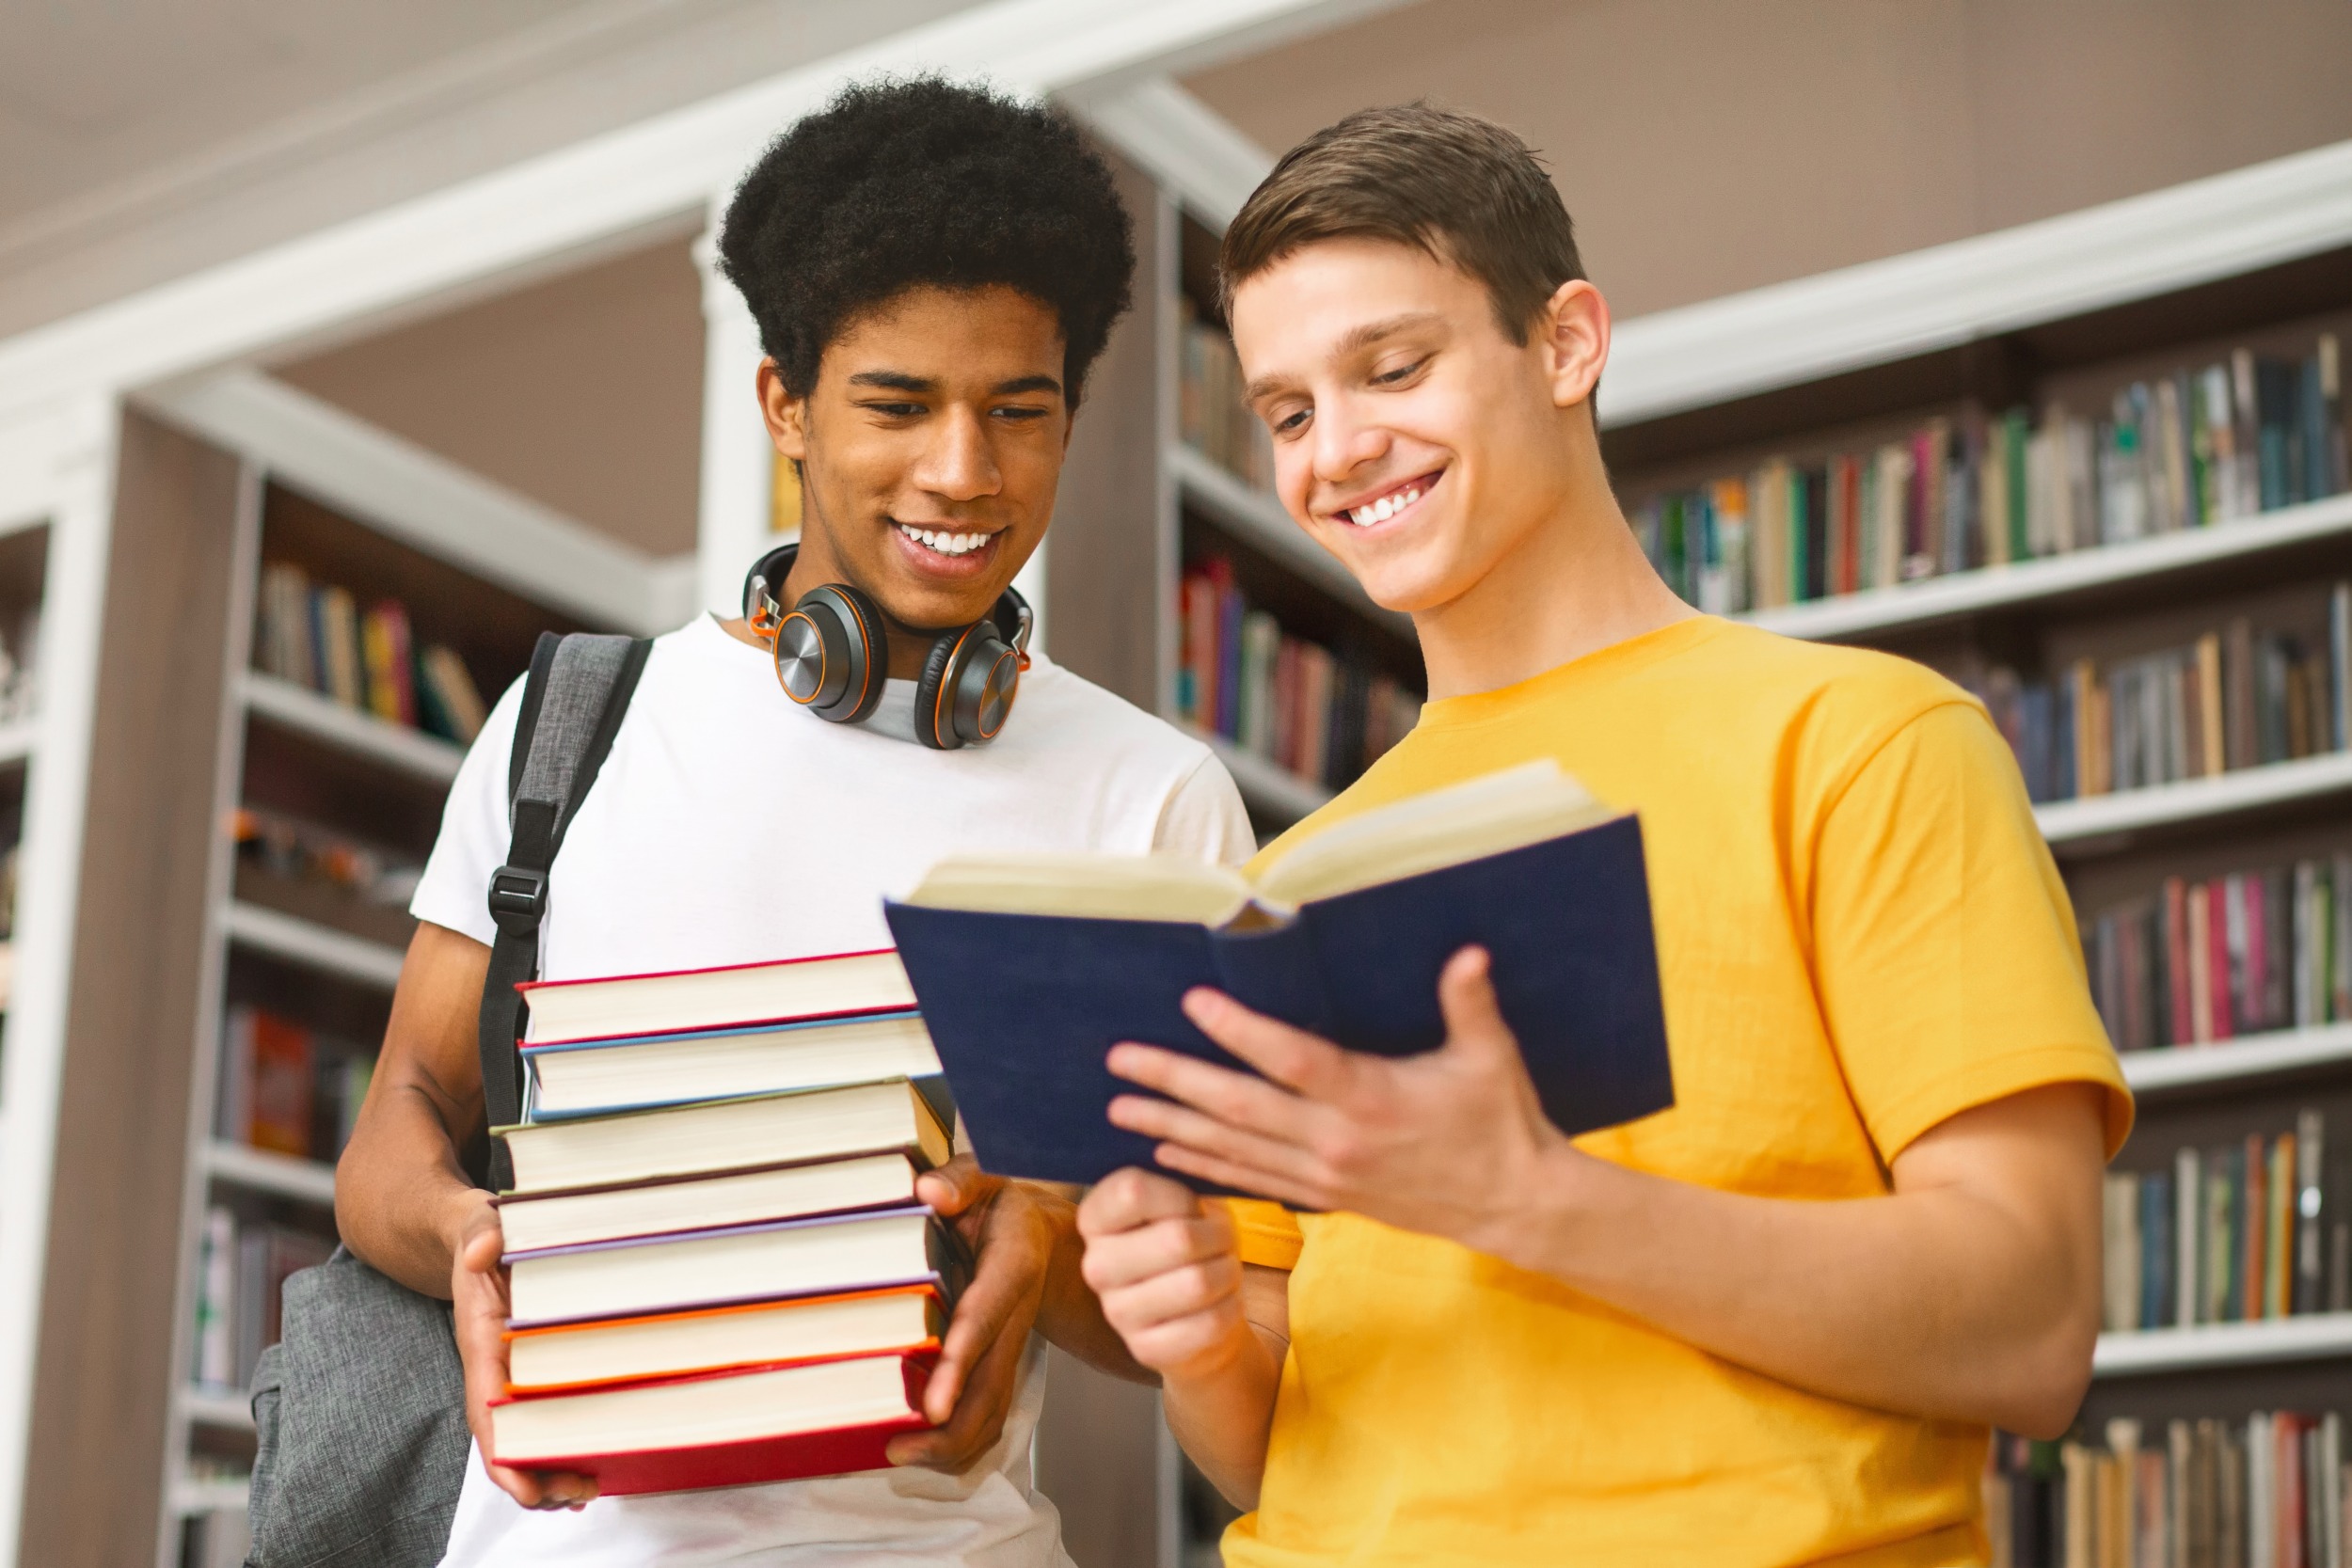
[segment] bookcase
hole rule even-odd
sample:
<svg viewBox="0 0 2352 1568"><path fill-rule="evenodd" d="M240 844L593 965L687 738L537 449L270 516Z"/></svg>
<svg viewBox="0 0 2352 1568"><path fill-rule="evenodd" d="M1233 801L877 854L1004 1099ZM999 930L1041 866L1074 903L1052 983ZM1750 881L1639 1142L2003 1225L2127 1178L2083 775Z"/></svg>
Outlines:
<svg viewBox="0 0 2352 1568"><path fill-rule="evenodd" d="M2167 287L1866 369L1608 427L1603 437L1616 488L1654 562L1692 602L1790 634L1883 648L1931 664L1980 694L2014 749L2083 928L2092 987L2139 1101L2138 1122L2108 1184L2108 1319L2073 1447L2005 1449L1994 1521L2012 1562L2064 1561L2068 1530L2122 1529L2116 1497L2194 1485L2205 1444L2264 1447L2292 1425L2267 1413L2341 1414L2352 1401L2352 1007L2343 939L2352 868L2352 516L2338 355L2352 322L2352 251L2340 248ZM2185 1492L2167 1529L2219 1529L2211 1499ZM2326 1483L2341 1492L2340 1456L2331 1446Z"/></svg>
<svg viewBox="0 0 2352 1568"><path fill-rule="evenodd" d="M366 1085L413 923L405 909L482 705L523 672L541 630L647 629L614 608L550 601L418 544L415 519L383 515L384 493L358 498L287 474L264 442L222 454L235 466L235 504L223 525L224 635L217 648L218 720L208 752L186 762L206 802L202 911L186 1096L185 1173L178 1221L158 1560L200 1568L244 1561L244 1509L254 1441L245 1388L261 1348L276 1337L277 1287L287 1273L319 1259L334 1245L334 1164Z"/></svg>

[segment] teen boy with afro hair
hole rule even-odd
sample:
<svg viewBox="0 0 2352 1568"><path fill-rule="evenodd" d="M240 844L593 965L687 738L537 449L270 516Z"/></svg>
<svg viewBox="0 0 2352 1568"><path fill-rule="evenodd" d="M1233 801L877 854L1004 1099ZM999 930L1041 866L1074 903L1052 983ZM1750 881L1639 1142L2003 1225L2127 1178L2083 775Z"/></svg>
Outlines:
<svg viewBox="0 0 2352 1568"><path fill-rule="evenodd" d="M912 689L938 632L987 617L1043 537L1084 378L1129 298L1132 229L1104 167L1058 112L932 80L854 86L778 139L745 180L723 223L722 264L750 303L767 350L755 388L775 446L803 476L804 531L781 601L830 583L860 588L880 610L890 682L865 723L829 723L787 699L770 652L742 622L705 617L657 641L606 763L570 829L551 875L542 974L561 978L698 967L888 946L881 904L948 852L983 847L1179 853L1224 862L1248 852L1251 833L1233 785L1203 746L1037 656L995 740L948 751L916 744ZM497 1211L461 1174L459 1151L485 1132L474 1024L493 930L485 897L507 847L506 775L520 684L502 697L463 766L412 909L421 922L402 974L380 1067L338 1177L338 1221L356 1253L417 1290L452 1297L476 1446L444 1560L452 1568L930 1563L1039 1568L1064 1562L1054 1509L1030 1484L1029 1444L1042 1397L1042 1354L1030 1330L1110 1370L1139 1376L1079 1277L1073 1210L1057 1193L983 1178L964 1157L922 1179L919 1196L956 1224L977 1255L925 1397L935 1429L895 1439L888 1471L701 1493L597 1499L586 1477L516 1471L483 1460L486 1402L504 1386L505 1293Z"/></svg>
<svg viewBox="0 0 2352 1568"><path fill-rule="evenodd" d="M1208 1204L1157 1172L1115 1172L1085 1199L1086 1272L1138 1360L1161 1370L1169 1422L1206 1473L1248 1513L1224 1542L1235 1568L1429 1564L1918 1568L1986 1561L1979 1493L1990 1426L2052 1438L2068 1427L2088 1382L2099 1315L2101 1166L2129 1129L2133 1106L2089 997L2069 903L2007 747L1976 699L1922 666L1879 653L1794 641L1691 610L1649 567L1611 491L1592 411L1611 329L1551 181L1516 135L1477 118L1419 105L1358 113L1290 151L1228 230L1220 266L1250 402L1273 433L1279 494L1295 521L1420 632L1432 696L1416 729L1344 793L1266 850L1269 860L1361 810L1544 758L1641 818L1677 1102L1643 1120L1570 1140L1544 1117L1476 947L1434 977L1450 1038L1415 1059L1360 1057L1204 990L1185 999L1192 1021L1264 1078L1140 1045L1116 1048L1111 1069L1167 1098L1121 1097L1112 1119L1156 1139L1162 1165L1286 1204Z"/></svg>

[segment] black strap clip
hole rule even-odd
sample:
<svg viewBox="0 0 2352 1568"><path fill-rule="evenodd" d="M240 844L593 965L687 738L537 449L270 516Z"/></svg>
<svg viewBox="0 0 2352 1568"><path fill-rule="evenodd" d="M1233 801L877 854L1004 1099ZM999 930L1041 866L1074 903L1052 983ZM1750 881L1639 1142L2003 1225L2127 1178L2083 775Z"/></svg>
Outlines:
<svg viewBox="0 0 2352 1568"><path fill-rule="evenodd" d="M501 931L517 938L532 936L542 922L548 907L548 879L547 873L508 865L501 865L490 878L487 902L490 914Z"/></svg>

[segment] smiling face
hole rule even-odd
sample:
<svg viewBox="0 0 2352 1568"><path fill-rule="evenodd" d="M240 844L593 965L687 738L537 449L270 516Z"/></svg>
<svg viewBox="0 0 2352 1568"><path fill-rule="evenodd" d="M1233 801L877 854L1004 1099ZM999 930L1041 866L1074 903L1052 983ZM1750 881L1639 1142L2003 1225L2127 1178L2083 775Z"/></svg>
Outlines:
<svg viewBox="0 0 2352 1568"><path fill-rule="evenodd" d="M1051 307L1003 285L955 291L924 285L859 316L825 348L815 385L805 399L790 396L771 360L761 366L760 397L776 449L803 464L804 534L786 601L826 582L848 582L869 593L898 628L945 628L985 617L1044 537L1071 428L1060 324ZM891 674L919 674L922 646L913 636L894 640Z"/></svg>
<svg viewBox="0 0 2352 1568"><path fill-rule="evenodd" d="M1273 430L1278 491L1286 509L1388 609L1428 612L1459 601L1561 513L1597 464L1587 402L1606 352L1607 316L1588 283L1566 283L1522 345L1501 328L1488 289L1469 274L1415 247L1384 240L1345 238L1311 243L1242 282L1232 297L1232 325L1252 406Z"/></svg>

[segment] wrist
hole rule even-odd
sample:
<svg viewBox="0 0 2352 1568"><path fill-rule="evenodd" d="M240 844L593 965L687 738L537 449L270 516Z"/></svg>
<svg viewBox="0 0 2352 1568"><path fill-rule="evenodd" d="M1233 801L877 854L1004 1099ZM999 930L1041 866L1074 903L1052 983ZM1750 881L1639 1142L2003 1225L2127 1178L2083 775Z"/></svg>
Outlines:
<svg viewBox="0 0 2352 1568"><path fill-rule="evenodd" d="M1235 1310L1226 1330L1214 1343L1177 1365L1158 1370L1165 1396L1181 1402L1203 1391L1229 1383L1265 1357L1265 1346L1245 1318Z"/></svg>
<svg viewBox="0 0 2352 1568"><path fill-rule="evenodd" d="M1596 1210L1597 1182L1613 1167L1576 1148L1568 1138L1554 1132L1540 1148L1512 1201L1486 1222L1480 1236L1469 1243L1472 1249L1528 1271L1557 1274L1560 1259L1579 1255L1579 1236L1589 1227Z"/></svg>

